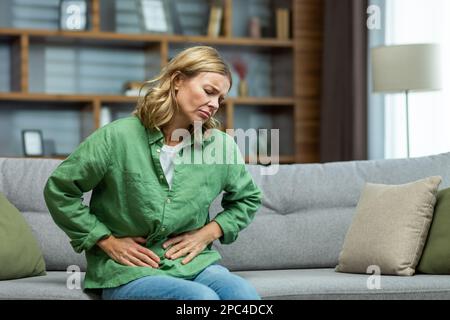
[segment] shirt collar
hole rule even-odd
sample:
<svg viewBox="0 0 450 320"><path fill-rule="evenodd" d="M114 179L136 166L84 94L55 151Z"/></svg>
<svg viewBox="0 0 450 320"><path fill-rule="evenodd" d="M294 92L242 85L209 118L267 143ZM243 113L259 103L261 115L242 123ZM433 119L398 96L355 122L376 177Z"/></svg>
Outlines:
<svg viewBox="0 0 450 320"><path fill-rule="evenodd" d="M149 144L153 144L153 143L157 142L163 138L163 134L160 129L156 128L150 129L146 128Z"/></svg>
<svg viewBox="0 0 450 320"><path fill-rule="evenodd" d="M159 128L155 128L149 129L147 128L146 130L148 138L149 144L153 144L162 140L164 136L162 132ZM205 133L206 129L202 128L203 136L203 140L202 142L203 146L204 146L212 140L212 138L213 134L206 135ZM191 143L191 146L194 142L194 135L192 132L191 137L190 145Z"/></svg>

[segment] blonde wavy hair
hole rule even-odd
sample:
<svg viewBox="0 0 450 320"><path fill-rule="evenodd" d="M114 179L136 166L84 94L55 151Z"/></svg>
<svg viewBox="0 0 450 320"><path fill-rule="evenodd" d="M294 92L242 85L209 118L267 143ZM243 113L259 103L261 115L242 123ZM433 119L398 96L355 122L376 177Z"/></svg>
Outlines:
<svg viewBox="0 0 450 320"><path fill-rule="evenodd" d="M174 81L179 75L183 75L189 78L195 77L202 72L215 72L227 76L230 82L230 89L232 84L231 73L229 67L216 49L208 46L196 46L185 49L178 54L163 68L158 76L144 83L140 91L150 85L143 97L140 96L136 107L132 114L137 116L145 127L151 129L155 128L160 129L170 122L175 115L179 108L176 98L176 94L174 86ZM216 128L220 126L220 122L212 116L203 125L204 129Z"/></svg>

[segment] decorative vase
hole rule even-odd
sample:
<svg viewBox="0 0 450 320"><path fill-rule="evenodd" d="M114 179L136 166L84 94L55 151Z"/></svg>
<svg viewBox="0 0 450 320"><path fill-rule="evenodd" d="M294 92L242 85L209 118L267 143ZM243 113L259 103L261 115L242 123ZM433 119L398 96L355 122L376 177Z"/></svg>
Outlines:
<svg viewBox="0 0 450 320"><path fill-rule="evenodd" d="M247 81L245 79L241 79L239 83L239 91L238 89L239 96L243 97L248 96L248 88Z"/></svg>
<svg viewBox="0 0 450 320"><path fill-rule="evenodd" d="M109 124L112 120L112 116L110 107L106 106L105 106L101 108L100 119L100 127L102 127L105 125Z"/></svg>
<svg viewBox="0 0 450 320"><path fill-rule="evenodd" d="M249 33L250 37L255 38L261 38L261 26L259 17L251 17L249 21Z"/></svg>

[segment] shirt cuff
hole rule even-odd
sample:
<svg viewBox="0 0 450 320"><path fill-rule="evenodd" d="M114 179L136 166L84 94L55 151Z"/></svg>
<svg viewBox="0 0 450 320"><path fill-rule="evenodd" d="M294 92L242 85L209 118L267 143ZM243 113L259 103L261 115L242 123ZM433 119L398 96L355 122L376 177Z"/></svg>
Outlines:
<svg viewBox="0 0 450 320"><path fill-rule="evenodd" d="M237 237L237 233L235 228L231 222L230 221L230 217L225 214L222 212L217 215L213 220L216 221L222 230L223 234L219 239L220 243L223 244L229 244L235 241Z"/></svg>
<svg viewBox="0 0 450 320"><path fill-rule="evenodd" d="M87 236L85 240L82 244L82 245L77 248L74 248L76 252L82 252L83 250L87 251L93 247L100 239L106 236L111 235L111 231L102 223L101 222L97 222L96 226L94 228Z"/></svg>

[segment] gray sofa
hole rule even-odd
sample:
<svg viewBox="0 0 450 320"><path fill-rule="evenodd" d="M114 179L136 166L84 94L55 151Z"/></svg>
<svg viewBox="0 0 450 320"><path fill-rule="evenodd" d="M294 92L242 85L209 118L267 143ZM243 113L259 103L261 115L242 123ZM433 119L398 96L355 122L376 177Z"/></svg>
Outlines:
<svg viewBox="0 0 450 320"><path fill-rule="evenodd" d="M417 274L411 277L381 276L380 289L370 289L367 284L370 275L338 273L334 271L346 232L351 222L360 193L365 182L396 184L404 183L433 175L441 175L443 179L440 189L450 186L450 153L431 156L407 159L343 162L316 164L281 165L276 175L262 175L259 166L248 167L264 194L263 204L251 225L240 234L236 242L227 246L214 244L223 256L221 263L253 283L263 299L450 299L450 275L427 275ZM41 246L47 266L47 276L0 281L0 299L99 299L96 292L87 293L80 289L69 289L66 284L68 279L67 266L76 265L83 271L86 266L84 255L77 254L72 250L67 237L53 222L44 203L42 192L47 178L60 161L46 159L10 159L0 158L0 190L22 213L31 226ZM220 210L220 196L213 203L210 210L212 217ZM84 201L90 200L88 194Z"/></svg>

